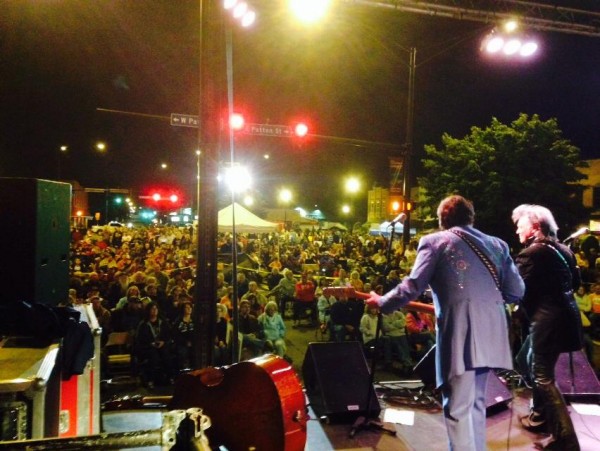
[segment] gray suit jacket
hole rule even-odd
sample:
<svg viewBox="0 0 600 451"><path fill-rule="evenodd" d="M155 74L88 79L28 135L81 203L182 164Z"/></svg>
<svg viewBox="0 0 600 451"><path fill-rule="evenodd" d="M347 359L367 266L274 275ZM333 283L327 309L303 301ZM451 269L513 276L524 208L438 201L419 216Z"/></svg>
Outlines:
<svg viewBox="0 0 600 451"><path fill-rule="evenodd" d="M465 370L483 367L512 369L512 358L508 337L508 329L505 302L517 302L524 295L524 283L509 253L507 244L498 238L487 235L470 226L459 227L490 259L497 269L502 288L498 289L489 271L465 241L450 231L441 231L425 236L420 240L416 261L409 276L400 284L380 299L382 313L390 312L417 298L429 285L432 289L437 324L436 372L437 386L441 385L454 376L463 374Z"/></svg>

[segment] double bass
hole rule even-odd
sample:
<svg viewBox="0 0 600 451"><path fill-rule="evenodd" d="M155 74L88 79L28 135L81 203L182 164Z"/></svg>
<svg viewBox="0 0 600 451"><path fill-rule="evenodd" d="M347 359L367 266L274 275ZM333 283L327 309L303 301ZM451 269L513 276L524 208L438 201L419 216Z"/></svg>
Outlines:
<svg viewBox="0 0 600 451"><path fill-rule="evenodd" d="M306 442L307 410L305 399L299 379L290 363L276 355L266 355L221 368L209 367L180 375L176 380L172 399L168 403L168 409L186 409L190 407L200 407L211 420L212 425L206 432L212 447L224 445L229 450L270 450L299 451L304 450Z"/></svg>

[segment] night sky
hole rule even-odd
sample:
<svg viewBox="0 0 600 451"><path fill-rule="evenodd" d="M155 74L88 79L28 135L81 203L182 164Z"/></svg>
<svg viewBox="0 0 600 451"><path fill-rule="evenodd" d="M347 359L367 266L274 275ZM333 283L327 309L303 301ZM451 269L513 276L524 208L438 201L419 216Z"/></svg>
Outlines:
<svg viewBox="0 0 600 451"><path fill-rule="evenodd" d="M338 5L327 21L309 30L294 25L271 1L254 1L259 20L251 30L233 30L235 104L252 123L288 124L305 119L315 134L401 145L405 142L409 47L417 47L414 147L418 159L425 144L438 144L443 132L462 138L473 126L486 127L494 116L508 124L521 113L538 114L544 119L556 117L565 137L581 149L583 158L600 158L600 38L532 31L541 40L541 55L526 63L491 60L480 53L481 39L493 26L362 6ZM194 191L196 130L169 126L169 113L198 114L198 1L146 0L3 0L0 18L0 176L74 179L88 187L130 187L142 190L154 185L177 184L186 194ZM339 203L345 199L342 180L349 175L360 175L365 191L355 202L366 205L366 190L376 183L387 186L389 149L375 145L364 147L311 138L301 145L292 139L245 136L236 138L236 159L251 166L257 196L270 206L276 206L276 189L284 184L292 189L298 202L306 208L318 206L335 216ZM106 142L109 150L102 157L92 148L97 139ZM97 112L98 108L140 113L156 117ZM70 147L65 155L58 152L61 144ZM168 170L160 170L161 162L168 162ZM229 159L229 149L223 151L223 160Z"/></svg>

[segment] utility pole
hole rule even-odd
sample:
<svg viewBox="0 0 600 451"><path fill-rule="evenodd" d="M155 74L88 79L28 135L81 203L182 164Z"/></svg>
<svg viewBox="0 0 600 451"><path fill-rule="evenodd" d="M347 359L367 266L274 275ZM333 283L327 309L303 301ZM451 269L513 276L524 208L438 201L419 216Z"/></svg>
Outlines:
<svg viewBox="0 0 600 451"><path fill-rule="evenodd" d="M198 230L197 236L195 288L194 293L195 355L194 368L202 368L209 366L212 362L216 312L216 294L218 213L217 206L217 176L221 127L220 112L225 104L225 42L223 10L221 2L217 0L200 0L200 27L199 42L200 66L199 71L198 134L199 154L197 163L199 167Z"/></svg>
<svg viewBox="0 0 600 451"><path fill-rule="evenodd" d="M411 167L413 148L414 114L415 82L416 62L416 47L411 47L409 53L409 75L407 109L406 136L406 143L403 167L403 192L404 210L406 217L403 227L403 252L407 248L410 241L410 227L411 211L406 207L411 200L411 178L412 174Z"/></svg>

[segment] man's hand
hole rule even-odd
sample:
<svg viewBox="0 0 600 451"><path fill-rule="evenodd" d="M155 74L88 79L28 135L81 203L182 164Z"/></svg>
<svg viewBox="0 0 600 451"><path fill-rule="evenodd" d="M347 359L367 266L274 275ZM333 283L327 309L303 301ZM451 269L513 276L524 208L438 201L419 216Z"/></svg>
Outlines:
<svg viewBox="0 0 600 451"><path fill-rule="evenodd" d="M381 296L372 290L369 294L370 296L365 302L366 306L369 307L375 307L379 308L380 306L380 300Z"/></svg>

